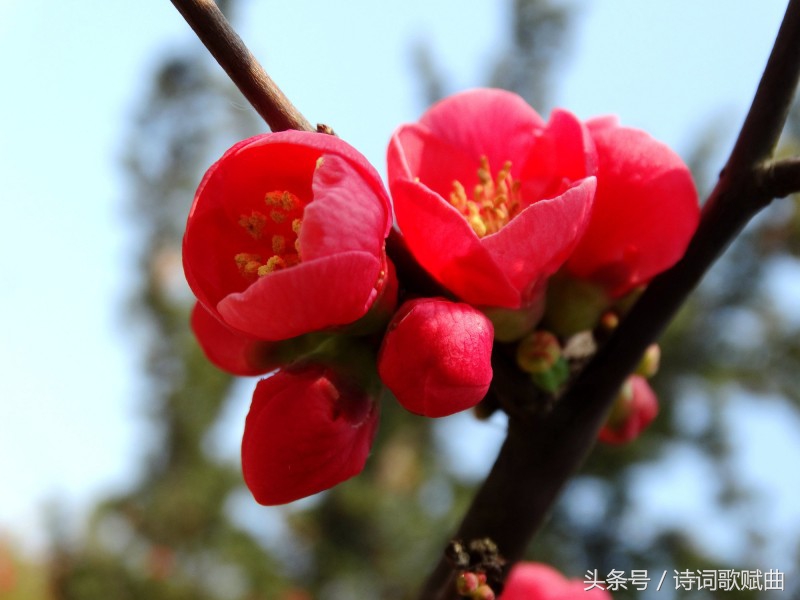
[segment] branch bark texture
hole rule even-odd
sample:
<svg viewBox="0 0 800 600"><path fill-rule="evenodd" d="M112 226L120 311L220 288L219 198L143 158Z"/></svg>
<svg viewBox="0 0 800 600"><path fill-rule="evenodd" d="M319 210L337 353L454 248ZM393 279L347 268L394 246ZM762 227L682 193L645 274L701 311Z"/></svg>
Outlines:
<svg viewBox="0 0 800 600"><path fill-rule="evenodd" d="M227 74L258 113L267 123L272 131L279 131L291 129L310 131L315 130L305 118L292 104L251 53L219 9L213 0L171 0L174 5Z"/></svg>

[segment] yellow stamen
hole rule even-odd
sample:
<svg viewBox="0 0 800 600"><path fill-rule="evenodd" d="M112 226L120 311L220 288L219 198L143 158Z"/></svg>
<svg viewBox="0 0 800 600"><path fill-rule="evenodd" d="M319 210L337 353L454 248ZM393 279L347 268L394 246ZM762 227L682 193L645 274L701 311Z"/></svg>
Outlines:
<svg viewBox="0 0 800 600"><path fill-rule="evenodd" d="M267 218L264 214L255 211L249 216L242 215L239 220L239 225L243 227L255 239L260 239L263 233L263 230L266 224Z"/></svg>
<svg viewBox="0 0 800 600"><path fill-rule="evenodd" d="M287 264L282 257L276 255L269 258L267 263L263 265L258 268L258 275L263 276L284 268L286 268Z"/></svg>
<svg viewBox="0 0 800 600"><path fill-rule="evenodd" d="M511 177L511 162L506 160L493 182L491 175L490 165L486 156L482 156L477 171L478 184L474 185L472 199L468 198L463 184L458 181L453 181L449 202L459 210L472 228L479 237L495 233L503 227L521 211L521 205L519 197L520 184Z"/></svg>
<svg viewBox="0 0 800 600"><path fill-rule="evenodd" d="M272 235L272 251L276 254L280 254L285 251L286 244L286 240L284 236L280 235Z"/></svg>
<svg viewBox="0 0 800 600"><path fill-rule="evenodd" d="M299 236L302 225L302 219L304 204L295 194L284 190L275 190L265 194L264 201L269 213L267 214L255 210L248 216L243 214L238 222L254 240L264 240L257 250L262 250L262 254L252 253L240 253L235 255L234 259L239 271L244 278L251 281L279 270L291 267L301 262L299 247ZM265 262L261 256L268 256Z"/></svg>

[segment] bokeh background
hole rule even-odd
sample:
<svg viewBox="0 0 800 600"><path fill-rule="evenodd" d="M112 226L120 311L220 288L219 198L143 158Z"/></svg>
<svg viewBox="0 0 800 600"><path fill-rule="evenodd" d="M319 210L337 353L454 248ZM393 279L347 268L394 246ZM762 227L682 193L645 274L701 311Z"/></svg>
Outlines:
<svg viewBox="0 0 800 600"><path fill-rule="evenodd" d="M205 168L233 142L265 129L167 0L131 3L94 1L0 0L0 599L407 599L434 563L476 484L489 468L505 430L501 416L481 423L466 413L432 423L386 404L376 447L365 474L325 494L281 508L258 507L242 487L237 451L253 381L233 380L205 363L187 328L190 299L180 267L180 234L194 189ZM386 143L397 124L415 120L430 102L453 91L489 84L519 91L545 116L553 106L567 107L582 118L610 113L670 144L692 165L702 196L709 190L742 122L785 9L783 0L560 1L556 0L351 2L228 0L220 3L265 68L311 121L329 124L382 170ZM796 199L779 200L752 224L705 281L664 339L663 369L655 381L663 412L645 436L628 448L599 448L568 488L530 554L579 579L588 571L648 569L653 577L674 569L778 569L785 573L787 598L800 589L800 216ZM793 114L780 152L795 153L800 144L800 116ZM619 592L614 597L678 597L666 588L658 592ZM778 597L777 591L736 594L736 598Z"/></svg>

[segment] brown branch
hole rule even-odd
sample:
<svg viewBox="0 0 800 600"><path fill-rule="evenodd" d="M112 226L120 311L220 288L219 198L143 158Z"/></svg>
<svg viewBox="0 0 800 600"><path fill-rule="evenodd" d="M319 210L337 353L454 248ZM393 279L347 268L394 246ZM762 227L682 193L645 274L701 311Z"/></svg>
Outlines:
<svg viewBox="0 0 800 600"><path fill-rule="evenodd" d="M316 130L292 104L249 51L217 6L213 0L171 0L174 5L227 74L258 113L266 122L272 131L279 131L291 129L310 131Z"/></svg>
<svg viewBox="0 0 800 600"><path fill-rule="evenodd" d="M510 565L520 559L533 536L540 528L564 484L583 462L591 449L619 387L636 365L647 346L655 341L708 269L752 217L772 199L796 181L796 168L788 163L774 163L771 177L765 177L761 166L775 147L790 107L800 74L800 0L791 0L752 105L730 157L717 185L705 205L699 227L683 259L671 269L655 279L624 321L580 375L551 413L528 418L510 416L508 436L488 477L480 489L454 537L466 540L485 537L493 538ZM428 579L418 597L422 600L448 600L456 598L451 566L443 558Z"/></svg>
<svg viewBox="0 0 800 600"><path fill-rule="evenodd" d="M759 187L765 191L765 193L774 198L782 198L794 193L800 192L800 156L791 158L768 162L760 168L757 175L760 179Z"/></svg>

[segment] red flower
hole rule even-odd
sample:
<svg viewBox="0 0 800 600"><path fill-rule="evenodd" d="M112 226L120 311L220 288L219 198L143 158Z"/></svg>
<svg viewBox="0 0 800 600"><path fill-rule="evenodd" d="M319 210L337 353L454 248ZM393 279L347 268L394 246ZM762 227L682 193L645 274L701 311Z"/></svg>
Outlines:
<svg viewBox="0 0 800 600"><path fill-rule="evenodd" d="M258 383L246 421L242 445L243 478L256 500L261 504L272 505L287 503L327 489L361 472L367 458L378 425L378 406L369 395L329 368L306 364L285 369Z"/></svg>
<svg viewBox="0 0 800 600"><path fill-rule="evenodd" d="M638 375L631 375L623 386L616 400L606 423L600 432L598 439L603 442L611 444L622 444L632 441L638 437L643 430L647 428L657 415L659 409L657 397L645 378Z"/></svg>
<svg viewBox="0 0 800 600"><path fill-rule="evenodd" d="M598 586L586 591L587 586L584 582L576 580L569 580L552 567L543 564L527 562L520 562L513 567L506 582L503 593L499 596L501 600L611 600L611 594Z"/></svg>
<svg viewBox="0 0 800 600"><path fill-rule="evenodd" d="M233 145L208 171L198 189L189 216L183 245L184 267L189 284L201 304L227 327L261 340L282 340L309 332L349 324L364 316L379 294L388 273L383 243L391 225L391 206L379 177L363 156L340 139L330 135L293 131L256 136Z"/></svg>
<svg viewBox="0 0 800 600"><path fill-rule="evenodd" d="M556 271L572 252L587 223L595 188L594 172L596 156L588 131L571 113L556 110L547 124L519 96L500 90L480 89L458 94L435 104L417 123L403 126L392 136L388 152L388 174L398 224L415 258L441 283L469 304L510 308L528 307L538 299L545 279Z"/></svg>
<svg viewBox="0 0 800 600"><path fill-rule="evenodd" d="M421 298L404 303L395 315L385 335L378 359L378 371L382 380L404 407L411 412L430 417L443 417L475 406L485 395L492 380L491 354L494 329L490 321L479 311L466 304L455 303L442 299Z"/></svg>
<svg viewBox="0 0 800 600"><path fill-rule="evenodd" d="M219 368L235 375L248 376L263 374L280 366L280 362L275 358L276 344L249 337L232 330L220 321L200 304L196 302L191 315L191 326L197 340L209 361Z"/></svg>
<svg viewBox="0 0 800 600"><path fill-rule="evenodd" d="M590 280L601 285L612 297L618 297L638 286L647 283L657 274L673 265L682 257L699 221L698 197L690 171L677 154L642 131L619 126L615 118L593 119L587 123L598 154L597 191L590 221L587 229L566 265L566 271L575 277Z"/></svg>

